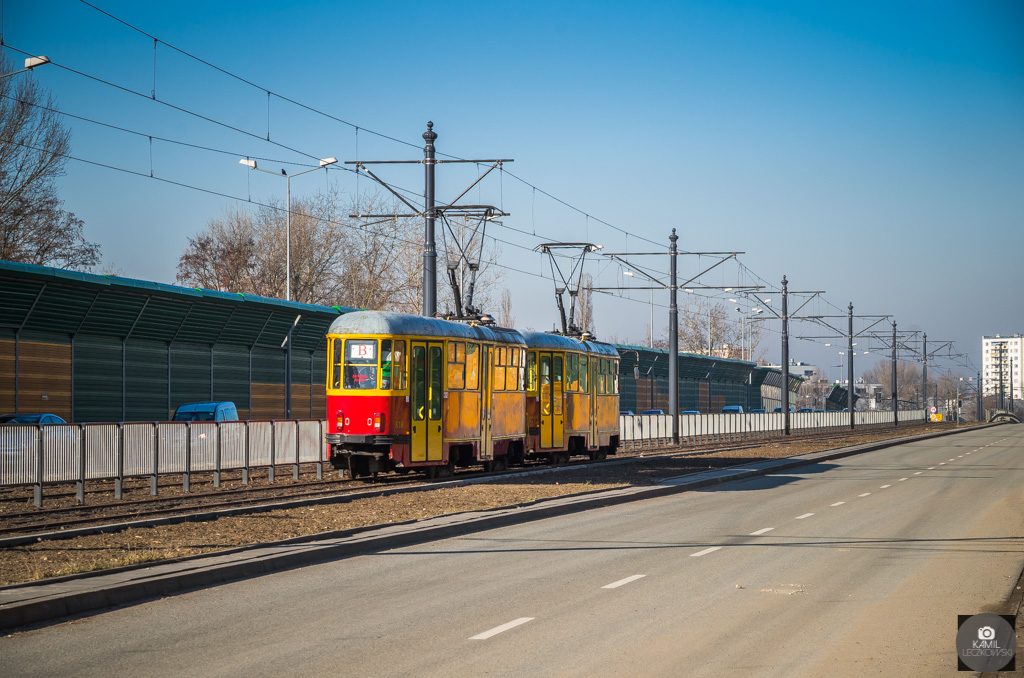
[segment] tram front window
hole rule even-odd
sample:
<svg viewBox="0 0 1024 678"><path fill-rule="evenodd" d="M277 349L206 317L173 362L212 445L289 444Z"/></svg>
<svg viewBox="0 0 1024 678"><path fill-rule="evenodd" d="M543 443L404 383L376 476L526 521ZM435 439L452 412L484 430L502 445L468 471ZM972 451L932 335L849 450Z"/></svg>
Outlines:
<svg viewBox="0 0 1024 678"><path fill-rule="evenodd" d="M345 340L345 353L344 376L343 384L345 389L357 389L362 390L375 389L377 385L377 340Z"/></svg>

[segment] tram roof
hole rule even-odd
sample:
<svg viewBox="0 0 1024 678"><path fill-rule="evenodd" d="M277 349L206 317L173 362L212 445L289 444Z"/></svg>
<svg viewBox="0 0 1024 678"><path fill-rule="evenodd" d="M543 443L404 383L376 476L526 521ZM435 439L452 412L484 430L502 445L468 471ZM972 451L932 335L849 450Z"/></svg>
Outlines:
<svg viewBox="0 0 1024 678"><path fill-rule="evenodd" d="M561 350L584 351L590 353L617 357L619 355L614 346L600 342L584 341L578 338L545 332L525 331L523 335L529 348L535 348Z"/></svg>
<svg viewBox="0 0 1024 678"><path fill-rule="evenodd" d="M501 343L524 344L524 336L514 329L463 323L404 313L377 311L357 311L337 317L331 324L327 334L399 335L455 338L478 341L489 341Z"/></svg>

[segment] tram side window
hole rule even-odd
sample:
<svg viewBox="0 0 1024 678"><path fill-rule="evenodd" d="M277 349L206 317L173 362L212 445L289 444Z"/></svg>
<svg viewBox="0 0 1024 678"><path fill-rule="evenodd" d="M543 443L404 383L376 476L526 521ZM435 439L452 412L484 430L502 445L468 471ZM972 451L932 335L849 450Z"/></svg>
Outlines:
<svg viewBox="0 0 1024 678"><path fill-rule="evenodd" d="M526 390L532 393L537 391L537 353L532 351L527 353L526 368Z"/></svg>
<svg viewBox="0 0 1024 678"><path fill-rule="evenodd" d="M506 372L505 368L506 352L506 347L496 347L493 353L494 357L493 384L493 391L503 391L506 387Z"/></svg>
<svg viewBox="0 0 1024 678"><path fill-rule="evenodd" d="M560 390L562 389L563 375L563 356L559 355L553 355L552 375L555 384L557 384Z"/></svg>
<svg viewBox="0 0 1024 678"><path fill-rule="evenodd" d="M509 348L506 352L507 357L506 372L506 390L513 391L521 388L520 371L519 367L520 363L519 356L521 350L514 348Z"/></svg>
<svg viewBox="0 0 1024 678"><path fill-rule="evenodd" d="M619 375L618 362L614 360L609 360L609 365L611 373L612 383L611 393L615 394L619 393Z"/></svg>
<svg viewBox="0 0 1024 678"><path fill-rule="evenodd" d="M447 381L448 389L465 389L466 360L466 344L463 342L448 341L447 372Z"/></svg>
<svg viewBox="0 0 1024 678"><path fill-rule="evenodd" d="M377 388L377 340L345 340L344 389L356 389L363 390Z"/></svg>
<svg viewBox="0 0 1024 678"><path fill-rule="evenodd" d="M474 390L479 388L479 345L472 343L467 343L465 351L465 365L466 373L465 388Z"/></svg>
<svg viewBox="0 0 1024 678"><path fill-rule="evenodd" d="M579 391L579 354L569 353L566 357L566 391Z"/></svg>
<svg viewBox="0 0 1024 678"><path fill-rule="evenodd" d="M596 361L597 376L596 377L596 389L598 394L606 394L606 382L605 378L606 366L606 360L598 358Z"/></svg>
<svg viewBox="0 0 1024 678"><path fill-rule="evenodd" d="M401 340L381 340L381 389L403 390L405 386L405 377L404 354L405 342Z"/></svg>
<svg viewBox="0 0 1024 678"><path fill-rule="evenodd" d="M343 343L341 340L331 339L331 361L332 365L331 384L331 388L336 389L342 389L343 359Z"/></svg>
<svg viewBox="0 0 1024 678"><path fill-rule="evenodd" d="M580 390L585 393L589 393L589 357L585 355L579 355Z"/></svg>
<svg viewBox="0 0 1024 678"><path fill-rule="evenodd" d="M525 349L518 349L519 357L518 380L518 390L522 391L525 390L526 358L526 353Z"/></svg>

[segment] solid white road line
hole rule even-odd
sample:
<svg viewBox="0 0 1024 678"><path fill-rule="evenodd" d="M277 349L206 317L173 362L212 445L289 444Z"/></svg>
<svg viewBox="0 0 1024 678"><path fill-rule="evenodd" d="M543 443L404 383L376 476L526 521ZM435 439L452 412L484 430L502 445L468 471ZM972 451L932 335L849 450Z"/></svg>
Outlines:
<svg viewBox="0 0 1024 678"><path fill-rule="evenodd" d="M859 497L865 497L870 495L872 493L868 492L866 493L864 493L857 496Z"/></svg>
<svg viewBox="0 0 1024 678"><path fill-rule="evenodd" d="M690 554L690 557L699 557L713 552L721 549L723 547L711 547L695 553Z"/></svg>
<svg viewBox="0 0 1024 678"><path fill-rule="evenodd" d="M842 501L831 504L830 506L835 507L845 504L846 503Z"/></svg>
<svg viewBox="0 0 1024 678"><path fill-rule="evenodd" d="M524 617L512 621L471 637L470 640L484 640L520 625L524 624L535 619Z"/></svg>
<svg viewBox="0 0 1024 678"><path fill-rule="evenodd" d="M646 575L638 574L640 575L634 575L609 584L602 587L604 589L614 589L637 580L646 576Z"/></svg>
<svg viewBox="0 0 1024 678"><path fill-rule="evenodd" d="M774 527L766 527L768 528L763 528L754 532L750 533L750 536L756 536L764 534L775 529Z"/></svg>
<svg viewBox="0 0 1024 678"><path fill-rule="evenodd" d="M800 520L810 517L814 515L814 513L807 513L796 517L795 519Z"/></svg>

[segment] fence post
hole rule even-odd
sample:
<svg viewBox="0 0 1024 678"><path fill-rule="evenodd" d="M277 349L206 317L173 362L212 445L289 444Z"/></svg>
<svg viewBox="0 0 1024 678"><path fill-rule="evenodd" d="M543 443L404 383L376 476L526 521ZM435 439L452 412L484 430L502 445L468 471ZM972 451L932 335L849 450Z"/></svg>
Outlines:
<svg viewBox="0 0 1024 678"><path fill-rule="evenodd" d="M275 420L271 420L270 451L270 463L268 477L269 482L274 483L275 467L276 458L275 460L276 446L276 424Z"/></svg>
<svg viewBox="0 0 1024 678"><path fill-rule="evenodd" d="M159 451L160 431L158 422L153 422L151 433L152 469L150 490L152 496L157 496L158 492L159 460Z"/></svg>
<svg viewBox="0 0 1024 678"><path fill-rule="evenodd" d="M118 424L118 439L116 461L117 466L116 470L115 487L115 499L122 499L123 495L123 479L124 445L124 422Z"/></svg>
<svg viewBox="0 0 1024 678"><path fill-rule="evenodd" d="M246 419L244 430L244 440L243 449L244 457L243 461L242 482L243 485L249 485L250 449L249 422Z"/></svg>
<svg viewBox="0 0 1024 678"><path fill-rule="evenodd" d="M293 471L293 480L299 480L300 454L300 424L299 420L295 420L295 461Z"/></svg>
<svg viewBox="0 0 1024 678"><path fill-rule="evenodd" d="M84 504L86 469L85 432L85 428L83 424L78 424L79 433L78 442L79 471L76 492L76 500L79 505Z"/></svg>
<svg viewBox="0 0 1024 678"><path fill-rule="evenodd" d="M186 443L185 466L183 477L183 492L187 493L190 492L191 447L191 441L192 437L191 428L191 422L186 422Z"/></svg>
<svg viewBox="0 0 1024 678"><path fill-rule="evenodd" d="M325 448L325 437L323 431L323 420L318 420L318 459L316 468L317 470L317 480L322 480L323 476L323 459Z"/></svg>
<svg viewBox="0 0 1024 678"><path fill-rule="evenodd" d="M222 422L216 422L215 425L216 436L215 459L215 466L213 484L215 488L219 488L221 484L222 444L222 436L221 432L222 426Z"/></svg>
<svg viewBox="0 0 1024 678"><path fill-rule="evenodd" d="M37 432L36 445L34 496L34 504L37 508L42 506L42 491L44 467L43 466L43 431L41 423L36 425Z"/></svg>

